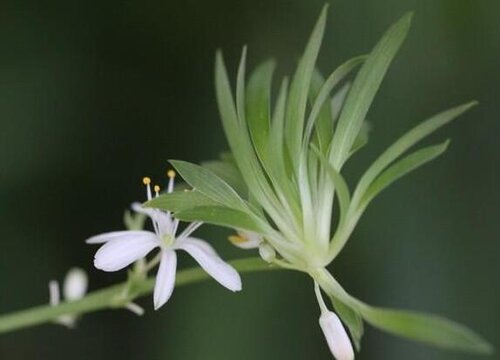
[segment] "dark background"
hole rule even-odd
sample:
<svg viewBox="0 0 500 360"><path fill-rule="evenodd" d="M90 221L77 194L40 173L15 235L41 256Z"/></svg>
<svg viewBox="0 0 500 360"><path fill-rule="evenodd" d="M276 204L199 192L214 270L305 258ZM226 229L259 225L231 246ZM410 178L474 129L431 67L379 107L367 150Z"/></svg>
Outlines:
<svg viewBox="0 0 500 360"><path fill-rule="evenodd" d="M213 63L215 48L223 48L229 68L235 69L242 45L248 44L250 66L274 55L279 62L281 74L291 73L324 1L57 1L2 0L0 7L0 312L5 313L48 301L47 281L62 278L68 268L77 264L90 272L92 290L123 280L125 273L107 274L92 268L94 248L83 244L86 236L122 228L121 215L130 202L145 198L141 177L147 174L162 182L169 157L197 161L215 158L226 146L218 118L213 89ZM322 72L330 72L346 58L369 51L387 27L409 9L417 11L411 33L390 71L368 116L374 127L370 144L345 168L351 184L380 152L407 129L436 112L475 98L481 105L433 137L434 142L450 137L453 143L445 155L389 189L372 204L344 252L331 269L350 292L372 304L423 310L441 314L468 325L500 347L499 235L500 173L499 113L500 67L500 1L424 0L355 1L338 0L331 3L325 40L319 63ZM310 282L304 275L283 273L244 275L244 291L234 296L213 281L176 289L172 299L160 312L153 312L151 296L140 301L148 310L142 319L124 311L99 312L85 317L76 331L48 325L0 336L1 359L331 359L317 322L319 313ZM360 359L472 359L476 357L432 349L367 328ZM232 248L225 239L228 231L206 227L200 233L229 259L250 255ZM192 260L182 256L180 267L192 265Z"/></svg>

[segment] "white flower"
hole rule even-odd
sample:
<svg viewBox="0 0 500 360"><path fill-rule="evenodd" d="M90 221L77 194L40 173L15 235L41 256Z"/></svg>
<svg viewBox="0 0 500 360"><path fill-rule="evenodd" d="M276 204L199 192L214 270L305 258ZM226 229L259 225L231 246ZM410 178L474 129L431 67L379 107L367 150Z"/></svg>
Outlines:
<svg viewBox="0 0 500 360"><path fill-rule="evenodd" d="M237 230L237 235L232 235L228 237L231 243L236 246L243 249L251 249L258 248L262 242L262 237L258 234L254 232L242 230Z"/></svg>
<svg viewBox="0 0 500 360"><path fill-rule="evenodd" d="M156 248L160 249L160 263L154 290L154 309L158 309L168 301L174 289L177 260L176 250L183 250L190 254L206 272L222 285L232 291L241 291L241 278L235 269L221 259L213 248L206 241L190 236L202 223L198 222L189 224L181 234L176 236L179 221L172 218L171 214L160 210L143 208L139 203L134 203L132 207L134 211L145 214L151 218L154 228L154 232L146 231L121 231L106 233L89 238L86 242L90 244L104 244L95 255L94 264L96 268L111 272L120 270L142 258ZM170 179L167 191L173 192L175 172L169 170L168 174ZM148 200L152 199L150 184L150 179L146 177L142 180L146 186ZM157 197L160 190L156 185L154 189Z"/></svg>
<svg viewBox="0 0 500 360"><path fill-rule="evenodd" d="M329 347L330 351L337 360L354 360L354 352L349 338L338 316L333 311L325 311L320 316L319 323Z"/></svg>
<svg viewBox="0 0 500 360"><path fill-rule="evenodd" d="M258 248L259 254L263 260L269 263L275 260L276 256L276 252L274 248L269 244L263 240L262 236L254 232L243 230L236 230L238 235L232 235L228 237L229 241L234 245L240 248L245 250Z"/></svg>
<svg viewBox="0 0 500 360"><path fill-rule="evenodd" d="M77 268L73 268L68 271L63 283L63 296L66 301L75 301L83 298L87 290L88 284L88 279L86 273L81 269ZM57 281L53 280L49 282L49 302L51 306L59 306L61 299L59 285ZM78 316L70 314L59 316L55 321L57 323L70 328L74 328Z"/></svg>
<svg viewBox="0 0 500 360"><path fill-rule="evenodd" d="M354 351L350 339L339 318L334 312L328 310L323 300L319 286L315 282L315 291L319 305L321 310L321 314L319 320L319 324L323 332L329 348L335 359L340 360L354 360Z"/></svg>

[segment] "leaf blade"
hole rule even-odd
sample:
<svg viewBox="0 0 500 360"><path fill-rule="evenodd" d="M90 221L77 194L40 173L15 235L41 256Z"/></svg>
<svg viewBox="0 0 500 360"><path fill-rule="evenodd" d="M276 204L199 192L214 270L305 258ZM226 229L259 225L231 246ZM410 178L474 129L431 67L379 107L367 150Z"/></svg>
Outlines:
<svg viewBox="0 0 500 360"><path fill-rule="evenodd" d="M378 90L388 68L407 35L411 23L412 13L408 13L389 28L374 48L368 58L363 65L354 81L347 97L339 119L332 143L330 158L335 168L340 169L345 161L359 132L362 123Z"/></svg>

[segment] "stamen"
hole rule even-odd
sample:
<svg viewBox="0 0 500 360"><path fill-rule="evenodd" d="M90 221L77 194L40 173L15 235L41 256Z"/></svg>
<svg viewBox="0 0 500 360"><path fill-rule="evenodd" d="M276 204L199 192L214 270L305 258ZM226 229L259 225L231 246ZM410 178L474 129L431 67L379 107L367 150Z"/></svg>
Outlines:
<svg viewBox="0 0 500 360"><path fill-rule="evenodd" d="M159 196L160 188L160 186L159 185L155 185L154 187L154 191L157 198Z"/></svg>
<svg viewBox="0 0 500 360"><path fill-rule="evenodd" d="M174 188L174 181L176 174L177 173L173 170L171 169L167 171L167 175L169 178L168 186L167 188L167 192L169 193L173 192Z"/></svg>
<svg viewBox="0 0 500 360"><path fill-rule="evenodd" d="M60 301L60 292L58 282L53 280L49 282L49 302L51 306L55 306L59 305Z"/></svg>
<svg viewBox="0 0 500 360"><path fill-rule="evenodd" d="M146 185L147 196L147 200L151 200L152 198L150 183L151 185L151 179L148 177L143 177L143 184Z"/></svg>

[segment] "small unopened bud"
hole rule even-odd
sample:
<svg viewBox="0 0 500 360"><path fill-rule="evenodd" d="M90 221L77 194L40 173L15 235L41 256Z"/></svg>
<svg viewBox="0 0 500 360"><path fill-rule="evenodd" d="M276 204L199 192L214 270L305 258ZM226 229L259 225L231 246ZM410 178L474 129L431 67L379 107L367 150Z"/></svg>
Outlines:
<svg viewBox="0 0 500 360"><path fill-rule="evenodd" d="M275 259L276 255L275 249L270 245L268 243L262 242L259 247L259 254L263 260L269 263L271 262Z"/></svg>
<svg viewBox="0 0 500 360"><path fill-rule="evenodd" d="M69 301L75 301L81 299L85 294L87 290L88 285L88 281L87 274L82 269L78 268L73 268L68 271L63 284L63 294L65 299Z"/></svg>
<svg viewBox="0 0 500 360"><path fill-rule="evenodd" d="M354 360L354 351L350 340L338 316L334 312L326 311L320 315L319 323L329 347L330 351L337 360Z"/></svg>

